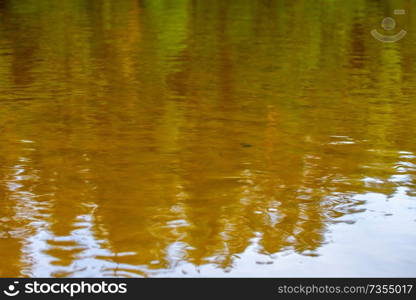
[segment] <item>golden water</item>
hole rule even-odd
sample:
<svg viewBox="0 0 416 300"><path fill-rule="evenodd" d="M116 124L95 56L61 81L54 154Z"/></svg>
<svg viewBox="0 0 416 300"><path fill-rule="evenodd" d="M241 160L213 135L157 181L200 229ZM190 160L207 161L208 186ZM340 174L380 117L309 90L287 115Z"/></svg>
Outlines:
<svg viewBox="0 0 416 300"><path fill-rule="evenodd" d="M315 1L205 0L101 0L3 0L0 6L0 276L416 276L416 5L415 1L325 0ZM405 28L409 32L401 42L389 44L379 42L370 35L372 28L380 29L380 22L387 15L397 20L397 31ZM406 16L393 16L393 9L406 9Z"/></svg>

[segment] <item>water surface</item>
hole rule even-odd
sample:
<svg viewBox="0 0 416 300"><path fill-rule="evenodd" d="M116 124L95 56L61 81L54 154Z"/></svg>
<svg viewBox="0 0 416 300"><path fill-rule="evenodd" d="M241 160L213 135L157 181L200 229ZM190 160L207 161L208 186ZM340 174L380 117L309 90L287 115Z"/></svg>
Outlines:
<svg viewBox="0 0 416 300"><path fill-rule="evenodd" d="M2 0L0 8L0 276L74 277L96 276L416 276L416 31L415 27L416 5L414 1L326 0L315 1L193 0L101 0ZM392 16L408 34L402 41L390 44L378 42L370 34L386 16ZM406 9L406 16L394 16L393 9Z"/></svg>

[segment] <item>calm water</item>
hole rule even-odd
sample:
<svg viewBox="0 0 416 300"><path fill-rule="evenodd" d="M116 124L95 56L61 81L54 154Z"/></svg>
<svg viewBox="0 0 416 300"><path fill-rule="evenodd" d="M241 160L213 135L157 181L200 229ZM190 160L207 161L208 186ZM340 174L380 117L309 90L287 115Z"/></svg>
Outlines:
<svg viewBox="0 0 416 300"><path fill-rule="evenodd" d="M0 276L352 276L416 276L416 1L325 0L317 1L229 0L100 0L1 0L0 10ZM386 44L375 40L370 34L386 16L393 16L399 29L408 30L407 36L401 42ZM406 15L394 16L393 9L406 9Z"/></svg>

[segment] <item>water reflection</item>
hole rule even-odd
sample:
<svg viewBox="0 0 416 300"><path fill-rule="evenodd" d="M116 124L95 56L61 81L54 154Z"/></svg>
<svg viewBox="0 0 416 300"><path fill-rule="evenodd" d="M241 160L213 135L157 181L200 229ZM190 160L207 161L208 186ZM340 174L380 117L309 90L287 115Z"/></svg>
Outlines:
<svg viewBox="0 0 416 300"><path fill-rule="evenodd" d="M411 32L414 3L407 1L256 1L98 1L0 0L0 219L0 276L226 276L415 276L416 234L411 230L416 224L415 182L416 162L414 88L416 84L414 59L415 33ZM409 31L405 39L397 44L380 44L368 34L391 8L406 8L408 15L399 23Z"/></svg>

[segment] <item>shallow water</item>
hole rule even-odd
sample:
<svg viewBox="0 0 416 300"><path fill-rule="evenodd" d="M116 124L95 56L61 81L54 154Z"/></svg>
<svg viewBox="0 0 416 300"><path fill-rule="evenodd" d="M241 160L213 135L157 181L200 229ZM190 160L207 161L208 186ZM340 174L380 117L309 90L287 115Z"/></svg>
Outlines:
<svg viewBox="0 0 416 300"><path fill-rule="evenodd" d="M416 276L416 61L415 2L411 1L322 0L318 1L116 0L89 1L85 0L0 0L0 272L0 276L403 276ZM396 9L406 9L406 16L394 16L398 27L409 32L401 42L388 44L377 41L369 33Z"/></svg>

